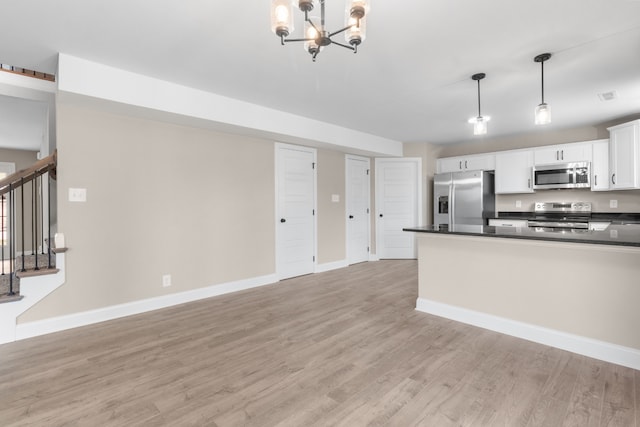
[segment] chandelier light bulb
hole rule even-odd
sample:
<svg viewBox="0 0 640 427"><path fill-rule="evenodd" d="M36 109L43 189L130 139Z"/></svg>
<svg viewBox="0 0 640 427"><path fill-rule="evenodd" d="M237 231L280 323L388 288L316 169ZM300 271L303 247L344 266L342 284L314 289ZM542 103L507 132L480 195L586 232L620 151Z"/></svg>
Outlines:
<svg viewBox="0 0 640 427"><path fill-rule="evenodd" d="M290 33L294 31L293 12L292 0L272 0L271 15L271 29L277 36L281 38L283 45L284 43L284 37L287 37Z"/></svg>
<svg viewBox="0 0 640 427"><path fill-rule="evenodd" d="M535 112L535 125L542 125L547 124L551 122L551 118L550 107L545 103L541 103L536 107Z"/></svg>

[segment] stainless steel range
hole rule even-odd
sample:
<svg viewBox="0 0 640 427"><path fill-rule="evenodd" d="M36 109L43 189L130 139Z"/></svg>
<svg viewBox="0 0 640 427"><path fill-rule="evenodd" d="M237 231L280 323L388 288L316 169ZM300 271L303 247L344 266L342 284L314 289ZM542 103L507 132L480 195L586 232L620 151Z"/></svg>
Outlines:
<svg viewBox="0 0 640 427"><path fill-rule="evenodd" d="M571 231L588 230L591 217L591 203L587 202L535 202L535 217L528 221L528 226L539 231Z"/></svg>

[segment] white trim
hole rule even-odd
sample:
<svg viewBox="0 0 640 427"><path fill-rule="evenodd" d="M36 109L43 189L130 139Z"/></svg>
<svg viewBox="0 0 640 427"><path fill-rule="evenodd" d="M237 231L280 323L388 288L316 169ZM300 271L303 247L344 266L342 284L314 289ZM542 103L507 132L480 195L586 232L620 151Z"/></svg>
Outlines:
<svg viewBox="0 0 640 427"><path fill-rule="evenodd" d="M274 274L220 284L194 290L171 294L93 310L26 323L18 324L16 328L16 340L19 340L101 322L164 308L239 291L276 283L276 278Z"/></svg>
<svg viewBox="0 0 640 427"><path fill-rule="evenodd" d="M640 371L640 350L555 330L483 313L422 298L418 298L416 304L416 310L490 330L565 350L597 359L635 369Z"/></svg>
<svg viewBox="0 0 640 427"><path fill-rule="evenodd" d="M314 273L320 273L338 269L348 267L348 262L345 258L345 260L336 261L328 263L318 264L316 265Z"/></svg>
<svg viewBox="0 0 640 427"><path fill-rule="evenodd" d="M380 260L377 254L370 253L369 256L369 261L371 262L375 261L379 261Z"/></svg>

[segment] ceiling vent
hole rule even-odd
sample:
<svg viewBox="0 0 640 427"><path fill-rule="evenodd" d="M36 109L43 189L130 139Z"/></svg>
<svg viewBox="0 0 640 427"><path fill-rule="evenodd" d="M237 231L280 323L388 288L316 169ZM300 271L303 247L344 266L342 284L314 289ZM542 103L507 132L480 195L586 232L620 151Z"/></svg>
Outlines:
<svg viewBox="0 0 640 427"><path fill-rule="evenodd" d="M606 101L610 101L614 100L618 98L618 94L617 91L610 91L608 92L598 93L598 96L600 100L604 102Z"/></svg>

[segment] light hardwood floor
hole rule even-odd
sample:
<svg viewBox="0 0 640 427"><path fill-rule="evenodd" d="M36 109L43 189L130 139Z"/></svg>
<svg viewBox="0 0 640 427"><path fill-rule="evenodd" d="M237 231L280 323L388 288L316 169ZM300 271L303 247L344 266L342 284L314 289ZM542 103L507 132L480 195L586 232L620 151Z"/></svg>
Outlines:
<svg viewBox="0 0 640 427"><path fill-rule="evenodd" d="M640 372L414 311L417 294L417 265L415 261L381 261L283 281L278 284L0 346L0 426L378 426L640 426Z"/></svg>

